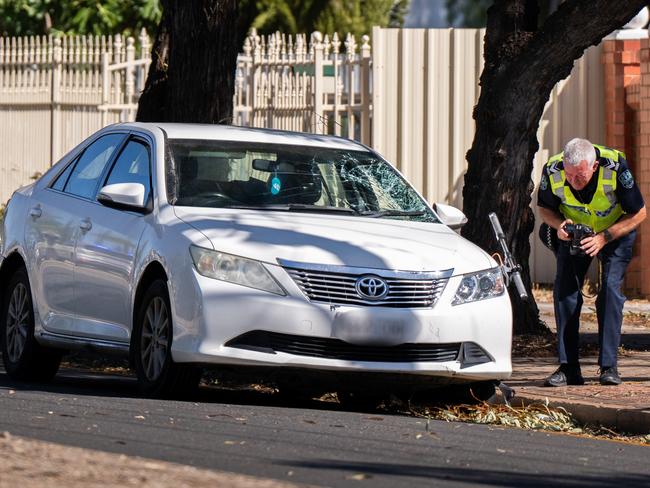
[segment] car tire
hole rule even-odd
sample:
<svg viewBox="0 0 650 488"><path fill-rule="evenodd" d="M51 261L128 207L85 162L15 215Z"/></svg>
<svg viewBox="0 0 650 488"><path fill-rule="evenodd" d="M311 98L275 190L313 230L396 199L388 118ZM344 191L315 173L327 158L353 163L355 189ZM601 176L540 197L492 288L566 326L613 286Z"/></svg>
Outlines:
<svg viewBox="0 0 650 488"><path fill-rule="evenodd" d="M30 284L25 268L19 268L12 276L5 290L0 317L0 340L4 367L9 377L16 380L46 382L51 380L56 374L60 366L62 351L44 347L37 342L34 335L35 325L34 310Z"/></svg>
<svg viewBox="0 0 650 488"><path fill-rule="evenodd" d="M131 351L131 360L137 376L140 389L143 394L152 397L178 397L188 395L195 391L201 378L201 369L193 365L178 364L173 361L171 354L171 349L173 337L173 327L169 294L166 283L160 279L153 282L148 288L140 301L133 332Z"/></svg>

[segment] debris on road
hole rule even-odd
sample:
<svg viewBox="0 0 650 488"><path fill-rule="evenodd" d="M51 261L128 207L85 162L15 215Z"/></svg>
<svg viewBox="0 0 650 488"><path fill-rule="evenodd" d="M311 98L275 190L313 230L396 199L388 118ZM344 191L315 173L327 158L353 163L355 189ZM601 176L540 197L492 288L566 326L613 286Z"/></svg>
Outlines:
<svg viewBox="0 0 650 488"><path fill-rule="evenodd" d="M566 433L588 437L614 440L644 445L650 445L650 435L626 435L601 427L582 425L574 419L572 415L563 408L553 408L546 404L531 404L524 406L513 406L506 404L492 404L484 402L477 404L464 404L440 407L415 406L410 404L409 414L427 419L427 427L430 419L451 422L460 422L496 425L534 430L540 430Z"/></svg>

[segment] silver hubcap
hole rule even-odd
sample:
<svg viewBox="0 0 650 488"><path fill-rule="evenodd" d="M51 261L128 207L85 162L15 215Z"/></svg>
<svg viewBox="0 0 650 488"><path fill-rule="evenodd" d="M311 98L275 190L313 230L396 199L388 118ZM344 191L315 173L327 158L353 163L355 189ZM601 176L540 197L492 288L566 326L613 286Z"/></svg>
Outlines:
<svg viewBox="0 0 650 488"><path fill-rule="evenodd" d="M17 362L20 358L24 350L27 339L29 320L29 309L28 292L26 287L22 283L18 283L13 290L10 300L6 320L6 340L8 357L11 362Z"/></svg>
<svg viewBox="0 0 650 488"><path fill-rule="evenodd" d="M155 381L161 374L167 356L168 344L167 338L169 323L169 317L167 308L164 299L157 297L150 302L145 315L142 332L141 343L141 355L143 367L148 380Z"/></svg>

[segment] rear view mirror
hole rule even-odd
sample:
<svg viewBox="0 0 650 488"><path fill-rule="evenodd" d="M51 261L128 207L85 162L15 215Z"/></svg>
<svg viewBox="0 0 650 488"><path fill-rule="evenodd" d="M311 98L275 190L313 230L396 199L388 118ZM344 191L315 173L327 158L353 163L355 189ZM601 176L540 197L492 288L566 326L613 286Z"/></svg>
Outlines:
<svg viewBox="0 0 650 488"><path fill-rule="evenodd" d="M438 203L434 203L433 207L436 213L440 218L444 224L454 230L460 229L467 222L467 218L462 211L452 206Z"/></svg>
<svg viewBox="0 0 650 488"><path fill-rule="evenodd" d="M259 171L268 172L272 172L277 162L264 159L254 159L252 163L252 168Z"/></svg>
<svg viewBox="0 0 650 488"><path fill-rule="evenodd" d="M98 197L98 201L106 206L145 213L147 209L145 199L145 187L140 183L119 183L105 186L101 189Z"/></svg>

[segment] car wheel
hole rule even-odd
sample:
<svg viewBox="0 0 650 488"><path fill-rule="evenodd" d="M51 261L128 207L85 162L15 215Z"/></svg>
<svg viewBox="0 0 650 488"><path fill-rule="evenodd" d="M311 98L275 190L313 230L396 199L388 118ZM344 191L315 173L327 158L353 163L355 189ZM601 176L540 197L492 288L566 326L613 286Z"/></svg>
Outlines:
<svg viewBox="0 0 650 488"><path fill-rule="evenodd" d="M157 280L152 283L144 294L140 304L133 332L132 345L132 360L141 390L145 395L157 397L174 397L188 394L197 388L201 375L201 369L194 366L178 364L172 360L171 349L173 334L173 327L168 289L163 280Z"/></svg>
<svg viewBox="0 0 650 488"><path fill-rule="evenodd" d="M54 377L59 368L62 352L41 346L34 337L35 322L31 290L26 270L22 267L13 274L5 291L0 318L0 339L2 347L2 355L5 369L10 378L25 381L49 381Z"/></svg>

